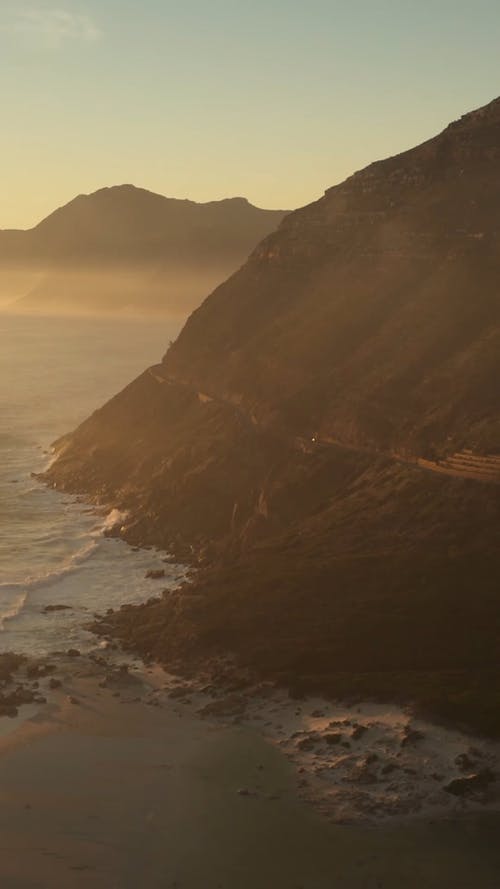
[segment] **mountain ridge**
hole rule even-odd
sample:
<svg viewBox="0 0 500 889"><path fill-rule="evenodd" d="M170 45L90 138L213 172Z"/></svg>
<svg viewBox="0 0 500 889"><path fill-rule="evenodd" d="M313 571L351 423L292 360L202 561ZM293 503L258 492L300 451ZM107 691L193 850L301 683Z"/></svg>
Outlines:
<svg viewBox="0 0 500 889"><path fill-rule="evenodd" d="M200 204L193 201L170 198L130 185L103 188L89 195L79 195L28 230L0 231L0 289L7 293L13 276L17 276L21 293L15 305L18 310L56 311L61 308L85 311L132 309L187 314L209 290L241 264L255 244L281 221L285 212L260 210L243 198L232 198Z"/></svg>
<svg viewBox="0 0 500 889"><path fill-rule="evenodd" d="M487 195L482 194L481 219L477 218L468 190L471 186L470 180L465 184L462 166L455 177L455 186L461 185L462 194L442 190L450 171L450 160L436 171L435 158L440 157L443 140L448 141L449 128L433 140L386 162L377 162L375 169L383 174L381 194L373 183L373 167L356 174L345 182L327 191L323 199L290 215L278 230L257 247L247 267L249 278L253 264L257 274L268 264L277 267L288 262L296 280L304 273L304 266L310 258L328 280L311 280L308 268L304 285L310 294L316 288L316 302L310 309L325 315L326 337L335 338L334 324L341 332L334 344L339 349L365 347L363 339L366 323L376 324L392 312L393 337L412 330L411 306L399 299L402 288L413 289L420 300L427 299L430 313L438 314L432 289L441 286L444 318L440 318L444 336L461 336L459 331L454 332L450 310L455 310L458 298L452 299L452 289L459 291L464 274L475 273L479 285L490 270L488 264L495 263L500 239L497 207L500 187L497 160L500 156L498 141L500 119L499 104L496 100L493 113L495 148L486 147L486 170L483 144L478 147L483 151L477 171L473 143L465 145L470 172L480 180L471 187L483 188L483 178L487 176ZM356 295L351 262L357 265L356 273L365 287L362 268L373 277L380 275L380 290L386 302L375 292L372 306L360 305L359 319L343 317L341 313L352 309L331 298L325 287L332 288L335 273L339 279L336 287L346 289L346 282L361 305L361 295ZM202 326L204 342L210 334L209 311L215 312L215 295L192 316L166 361L175 374L184 338L196 336L196 324ZM329 341L321 339L322 331L317 324L314 356L309 346L300 372L304 379L311 378L312 357L328 356ZM458 130L468 133L468 123L484 120L490 105L478 117L473 113L463 118ZM424 149L424 171L431 183L422 187L422 168L416 176L413 163ZM408 221L405 202L410 191L410 198L417 188L417 204L412 206L413 219ZM469 312L480 334L481 308L475 305ZM211 348L207 345L203 349L198 337L196 352L197 365ZM192 356L178 370L183 375L194 374ZM226 282L218 291L217 312L232 282ZM301 355L301 342L287 343L287 354ZM401 172L395 180L385 175L386 163ZM287 283L290 301L299 281L290 279ZM350 378L366 369L349 367L346 360L346 371ZM484 316L492 309L498 322L498 303L483 308ZM230 293L222 306L227 316L232 298ZM394 348L386 339L380 343L380 351ZM308 231L302 232L303 218L308 218ZM200 367L200 377L206 378L208 367ZM222 347L221 336L212 351ZM378 336L384 337L384 331L375 327ZM465 148L459 139L460 156ZM381 354L380 366L388 363ZM491 345L492 361L497 350ZM280 399L283 393L283 379L280 383ZM233 314L232 329L238 323ZM243 286L237 281L241 298ZM336 263L332 272L327 263ZM460 213L460 229L455 225ZM281 310L281 319L286 318L286 311ZM282 376L290 374L288 365ZM312 231L315 243L309 242ZM356 322L360 329L356 339ZM243 337L247 328L241 325ZM239 298L238 311L243 309ZM454 345L450 344L450 359ZM428 349L428 338L423 344ZM391 275L397 279L393 285Z"/></svg>

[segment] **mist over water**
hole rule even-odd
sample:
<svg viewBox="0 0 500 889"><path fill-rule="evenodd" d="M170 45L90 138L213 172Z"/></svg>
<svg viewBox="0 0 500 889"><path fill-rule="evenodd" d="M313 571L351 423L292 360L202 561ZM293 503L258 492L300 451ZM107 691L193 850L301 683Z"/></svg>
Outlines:
<svg viewBox="0 0 500 889"><path fill-rule="evenodd" d="M0 315L0 651L13 650L41 654L58 647L96 645L94 638L82 631L82 623L95 611L148 598L158 590L144 576L147 569L158 565L162 558L150 552L135 553L119 540L103 537L105 526L120 523L120 515L100 516L76 499L46 488L30 476L42 470L50 461L50 445L56 438L72 429L149 365L160 360L170 339L177 335L180 323L134 320L46 318L24 316ZM46 605L65 605L67 610L44 614ZM179 575L173 567L172 577Z"/></svg>
<svg viewBox="0 0 500 889"><path fill-rule="evenodd" d="M85 266L77 263L51 267L25 265L14 269L0 264L0 309L18 315L54 317L59 320L63 317L74 316L92 320L97 317L118 320L159 317L166 323L177 324L201 303L202 299L230 275L239 264L230 257L224 262L206 262L198 267L194 261L188 266L173 261L156 264L151 261L111 263L86 262Z"/></svg>

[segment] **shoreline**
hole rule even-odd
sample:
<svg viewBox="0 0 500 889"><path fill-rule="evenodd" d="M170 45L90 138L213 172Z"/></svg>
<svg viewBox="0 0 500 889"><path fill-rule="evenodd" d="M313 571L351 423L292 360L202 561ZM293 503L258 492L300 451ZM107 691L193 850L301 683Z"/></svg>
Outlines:
<svg viewBox="0 0 500 889"><path fill-rule="evenodd" d="M148 601L112 609L98 617L92 625L92 631L119 642L123 649L174 667L180 673L211 660L236 659L227 642L232 628L211 619L211 597L215 596L215 611L228 607L233 589L233 565L241 570L239 558L220 542L203 540L191 542L179 535L162 541L146 520L139 506L113 497L109 490L105 496L62 484L58 490L88 504L97 514L116 510L127 514L126 524L106 531L106 536L119 539L133 550L150 550L162 556L164 562L183 566L184 575L176 586L160 592L153 591ZM295 650L285 651L285 661L281 648L275 659L272 653L273 641L268 640L267 663L262 667L248 643L235 673L250 671L254 674L289 688L293 696L322 695L329 699L349 699L413 707L424 720L474 735L500 740L500 730L495 702L498 673L494 664L488 663L474 667L440 667L433 671L421 667L392 665L388 668L371 670L370 665L336 664L332 673L317 669L313 658L310 664L301 648L298 655L305 665L303 674L287 666L297 654ZM64 449L64 438L55 443L56 460ZM38 479L42 484L58 486L49 475ZM164 634L155 634L153 627L162 623ZM242 631L244 644L246 628L244 624L237 629ZM491 686L496 691L489 695L484 691ZM251 624L249 634L255 631Z"/></svg>
<svg viewBox="0 0 500 889"><path fill-rule="evenodd" d="M94 653L56 652L33 663L28 659L19 666L25 680L17 690L18 707L38 708L36 714L25 720L22 711L15 721L22 727L27 721L34 736L40 733L45 711L76 706L71 690L63 707L60 689L83 671L98 677L99 688L114 688L113 695L120 699L127 682L143 687L134 704L155 706L223 727L235 725L259 734L265 743L275 748L293 769L299 799L326 820L341 825L381 827L435 819L442 820L500 810L500 742L457 727L450 721L437 721L403 703L374 697L337 699L304 689L297 693L284 682L258 676L222 655L208 660L201 671L199 661L172 661L179 674L170 674L159 658L124 638L112 619L126 618L169 597L182 605L185 593L200 570L192 552L190 563L179 563L177 554L127 541L122 522L124 514L119 507L78 496L96 516L116 516L102 533L122 540L132 549L155 550L165 564L175 564L181 573L178 584L158 594L152 585L150 601L141 605L124 605L119 609L94 616L94 621L81 625L97 638L104 637ZM16 708L15 680L11 696L0 693L0 715L13 716ZM161 571L148 572L155 582L163 580ZM50 734L51 718L43 730ZM62 670L64 682L57 677Z"/></svg>
<svg viewBox="0 0 500 889"><path fill-rule="evenodd" d="M89 655L62 655L49 659L56 670L37 680L46 702L22 708L16 720L0 719L0 824L4 849L0 863L2 885L24 889L46 886L56 889L136 889L263 889L331 889L332 884L345 889L422 889L439 889L452 884L458 889L496 889L500 857L495 838L500 828L500 813L482 807L454 805L445 812L430 811L390 817L334 817L324 794L324 776L309 774L305 758L294 762L288 751L296 709L303 708L307 719L326 721L329 715L312 717L308 710L319 701L295 702L269 684L248 698L244 714L240 692L203 686L167 674L157 665L146 665L116 650ZM354 706L349 709L358 725L369 717ZM359 740L365 758L371 742L369 730ZM50 690L51 679L62 684Z"/></svg>
<svg viewBox="0 0 500 889"><path fill-rule="evenodd" d="M256 733L291 769L299 803L321 817L323 821L342 826L385 829L420 823L434 823L500 812L500 742L458 730L456 726L416 715L412 708L397 702L355 699L348 702L302 691L299 695L273 679L256 678L251 672L232 663L230 657L215 657L201 673L195 658L194 668L183 662L186 671L173 676L153 655L142 654L139 647L125 642L112 622L114 616L126 616L170 596L182 603L186 589L200 570L192 552L189 565L156 546L145 547L127 540L121 522L123 514L118 507L79 496L96 516L120 516L104 532L105 536L119 538L132 548L154 549L164 563L173 563L183 572L177 585L158 595L152 585L152 598L144 605L124 605L118 610L94 616L96 621L82 626L104 639L94 653L56 652L33 663L28 657L20 666L22 686L12 679L13 700L6 699L4 725L16 706L16 687L21 712L15 719L15 731L5 733L0 723L0 753L51 734L77 711L79 702L72 690L75 679L86 674L98 683L92 694L101 698L107 691L122 704L135 705L142 711L150 707L225 730L238 725L245 732ZM253 797L258 791L251 787L240 788L243 796ZM155 582L163 579L157 570L150 573ZM135 688L135 696L127 695L127 686Z"/></svg>
<svg viewBox="0 0 500 889"><path fill-rule="evenodd" d="M102 533L124 541L132 549L155 550L165 564L175 564L181 573L177 585L157 594L153 585L151 598L143 605L123 605L120 609L94 616L94 621L81 626L104 639L95 653L55 652L53 657L42 658L40 675L28 660L26 670L33 670L30 688L21 689L18 705L42 708L36 715L37 732L43 720L43 707L61 706L58 673L62 668L66 683L83 669L98 675L101 688L114 687L114 695L121 697L120 687L133 680L150 690L133 702L171 709L172 704L190 718L208 720L220 726L237 725L257 733L289 763L295 775L299 799L335 824L380 826L401 825L415 820L444 819L500 811L500 742L457 727L450 721L437 721L400 702L370 698L351 697L350 701L314 694L306 688L299 694L273 678L259 678L222 655L212 660L202 673L195 657L193 669L184 661L178 675L170 674L159 658L140 651L140 646L125 642L112 618L131 615L171 596L181 604L185 593L202 566L196 563L194 552L189 563L178 561L178 554L128 541L122 523L124 514L120 507L79 496L77 502L86 502L95 516L117 517ZM148 572L155 581L162 581L161 571ZM4 714L17 705L7 698Z"/></svg>
<svg viewBox="0 0 500 889"><path fill-rule="evenodd" d="M225 730L235 726L259 736L265 744L274 748L292 769L299 800L333 824L382 828L427 821L453 819L500 811L500 743L415 717L410 708L370 702L335 702L316 696L295 699L274 683L264 681L250 686L242 681L216 685L209 674L188 678L170 674L158 662L149 664L113 645L88 655L72 650L34 661L23 659L1 689L0 708L5 700L0 726L0 755L26 736L50 735L55 726L61 725L79 706L78 688L82 681L95 685L93 696L116 698L120 704L147 707ZM255 787L242 788L242 795L254 795Z"/></svg>

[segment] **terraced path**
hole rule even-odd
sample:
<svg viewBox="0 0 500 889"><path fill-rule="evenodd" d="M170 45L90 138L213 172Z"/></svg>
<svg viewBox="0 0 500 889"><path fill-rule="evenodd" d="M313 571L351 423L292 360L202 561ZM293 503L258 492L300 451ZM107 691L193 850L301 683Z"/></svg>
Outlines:
<svg viewBox="0 0 500 889"><path fill-rule="evenodd" d="M473 479L485 482L500 483L500 455L489 455L481 456L468 449L452 455L445 460L433 462L422 458L417 460L418 465L425 469L452 476Z"/></svg>
<svg viewBox="0 0 500 889"><path fill-rule="evenodd" d="M416 465L426 470L450 476L470 479L483 482L500 484L500 455L479 455L470 449L465 449L450 456L446 460L433 461L422 458L408 456L398 453L392 453L392 457L399 461ZM332 437L319 435L315 437L296 436L293 442L295 447L305 453L312 453L318 446L335 446L364 453L371 449L345 443ZM148 369L148 373L157 383L191 388L189 384L163 375L163 367L159 365ZM245 416L247 415L241 408L230 402L223 399L218 399L199 390L196 394L201 403L219 402ZM253 424L258 426L258 420L253 415L249 418Z"/></svg>

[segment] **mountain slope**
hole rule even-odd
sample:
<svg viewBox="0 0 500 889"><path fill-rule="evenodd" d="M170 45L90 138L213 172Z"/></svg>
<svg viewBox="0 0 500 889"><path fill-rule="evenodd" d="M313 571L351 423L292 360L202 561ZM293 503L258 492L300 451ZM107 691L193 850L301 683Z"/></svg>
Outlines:
<svg viewBox="0 0 500 889"><path fill-rule="evenodd" d="M243 197L202 204L186 200L169 199L128 185L101 190L91 195L81 195L49 216L33 229L25 232L0 232L0 283L4 291L11 287L13 274L24 275L26 292L18 304L19 309L45 311L63 308L76 311L155 310L187 314L205 294L241 264L258 241L276 227L285 213L254 208Z"/></svg>
<svg viewBox="0 0 500 889"><path fill-rule="evenodd" d="M231 649L242 662L296 686L327 688L331 693L399 694L492 732L500 732L500 472L500 401L498 388L500 353L500 104L499 100L449 126L440 136L403 155L375 164L328 192L320 201L289 216L254 252L245 266L216 290L190 318L161 365L150 369L58 445L59 457L47 476L55 485L130 509L126 538L196 553L200 567L192 592L117 616L109 624L125 641L169 661L203 658Z"/></svg>
<svg viewBox="0 0 500 889"><path fill-rule="evenodd" d="M451 125L440 137L397 158L378 163L327 192L322 200L289 216L277 232L260 245L245 268L217 291L191 318L164 363L168 374L194 382L209 379L218 390L236 394L249 409L304 434L309 429L346 442L387 447L410 447L419 453L429 443L440 445L453 434L457 446L467 442L492 447L500 440L500 416L495 377L500 343L500 301L498 285L500 254L500 101Z"/></svg>

